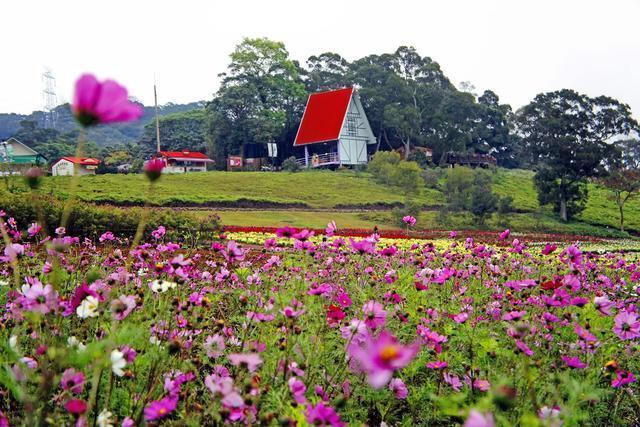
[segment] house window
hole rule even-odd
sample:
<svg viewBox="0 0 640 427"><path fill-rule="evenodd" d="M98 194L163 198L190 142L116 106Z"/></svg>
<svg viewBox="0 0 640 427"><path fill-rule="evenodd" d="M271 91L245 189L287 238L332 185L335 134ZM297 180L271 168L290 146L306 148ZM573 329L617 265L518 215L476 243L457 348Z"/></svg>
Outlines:
<svg viewBox="0 0 640 427"><path fill-rule="evenodd" d="M357 123L358 115L353 113L348 112L350 113L347 113L346 123L347 127L347 134L351 136L357 136Z"/></svg>

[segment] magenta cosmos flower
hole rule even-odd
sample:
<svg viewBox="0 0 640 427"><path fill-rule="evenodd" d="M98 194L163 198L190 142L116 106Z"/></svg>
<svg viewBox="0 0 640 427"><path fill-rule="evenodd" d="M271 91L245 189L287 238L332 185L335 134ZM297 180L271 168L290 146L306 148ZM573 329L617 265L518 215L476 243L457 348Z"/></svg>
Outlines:
<svg viewBox="0 0 640 427"><path fill-rule="evenodd" d="M362 344L357 343L353 343L349 346L348 351L350 355L360 368L367 373L367 380L372 387L378 389L384 387L391 379L395 371L408 365L419 351L419 344L401 345L392 334L387 331L383 331L377 338L370 335L367 336Z"/></svg>
<svg viewBox="0 0 640 427"><path fill-rule="evenodd" d="M168 416L171 412L175 410L177 406L178 400L177 396L169 396L160 400L151 402L145 407L144 412L145 420L150 421L157 420Z"/></svg>
<svg viewBox="0 0 640 427"><path fill-rule="evenodd" d="M332 407L326 406L322 401L315 406L308 404L306 416L307 418L307 422L312 425L329 426L340 427L346 425Z"/></svg>
<svg viewBox="0 0 640 427"><path fill-rule="evenodd" d="M127 122L139 119L143 115L143 110L141 106L129 101L127 89L116 82L112 80L106 80L100 83L93 74L84 74L76 81L74 99L72 109L73 113L80 124L85 127L102 123Z"/></svg>

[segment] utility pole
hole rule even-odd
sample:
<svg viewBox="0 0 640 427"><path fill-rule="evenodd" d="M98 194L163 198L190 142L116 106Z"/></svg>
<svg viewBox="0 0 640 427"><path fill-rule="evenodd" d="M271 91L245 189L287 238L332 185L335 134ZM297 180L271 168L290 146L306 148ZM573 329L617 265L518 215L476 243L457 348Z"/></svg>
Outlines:
<svg viewBox="0 0 640 427"><path fill-rule="evenodd" d="M156 132L157 148L157 152L158 154L161 150L160 143L160 130L159 123L158 108L157 95L155 77L154 75L154 94L155 110Z"/></svg>

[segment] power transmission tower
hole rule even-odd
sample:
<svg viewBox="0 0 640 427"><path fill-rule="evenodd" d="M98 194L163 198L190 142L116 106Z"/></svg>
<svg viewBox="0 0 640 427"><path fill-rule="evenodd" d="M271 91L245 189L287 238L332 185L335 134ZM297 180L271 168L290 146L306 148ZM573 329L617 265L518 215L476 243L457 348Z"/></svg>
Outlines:
<svg viewBox="0 0 640 427"><path fill-rule="evenodd" d="M56 92L56 87L55 78L52 72L49 68L46 68L42 75L43 89L44 113L44 128L51 128L55 129L57 124L57 113L56 109L58 102Z"/></svg>

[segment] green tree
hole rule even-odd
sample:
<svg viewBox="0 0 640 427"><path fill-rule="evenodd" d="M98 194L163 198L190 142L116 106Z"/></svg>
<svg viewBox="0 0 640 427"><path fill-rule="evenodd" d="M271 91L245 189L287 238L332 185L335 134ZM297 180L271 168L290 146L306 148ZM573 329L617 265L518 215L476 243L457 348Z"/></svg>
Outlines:
<svg viewBox="0 0 640 427"><path fill-rule="evenodd" d="M164 151L184 151L182 150L205 152L207 147L205 131L206 119L207 117L204 109L195 109L190 111L174 113L163 116L159 118L161 149ZM147 156L155 154L156 150L156 125L154 120L144 126L144 133L139 142Z"/></svg>
<svg viewBox="0 0 640 427"><path fill-rule="evenodd" d="M207 105L209 119L206 132L210 146L214 151L219 164L225 164L224 159L227 155L238 152L245 142L264 143L275 142L279 143L279 154L285 155L291 143L285 137L297 123L298 118L301 113L306 92L301 77L301 70L298 64L291 59L283 43L272 41L265 38L251 39L246 38L239 44L231 55L231 60L226 73L221 74L222 84L214 100Z"/></svg>
<svg viewBox="0 0 640 427"><path fill-rule="evenodd" d="M586 179L603 174L607 164L612 162L617 151L608 143L609 139L617 135L627 134L639 126L632 117L628 106L608 97L591 98L568 89L536 95L533 101L518 112L517 122L524 146L539 169L535 177L539 201L543 204L553 203L561 219L565 221L583 208L587 194Z"/></svg>

